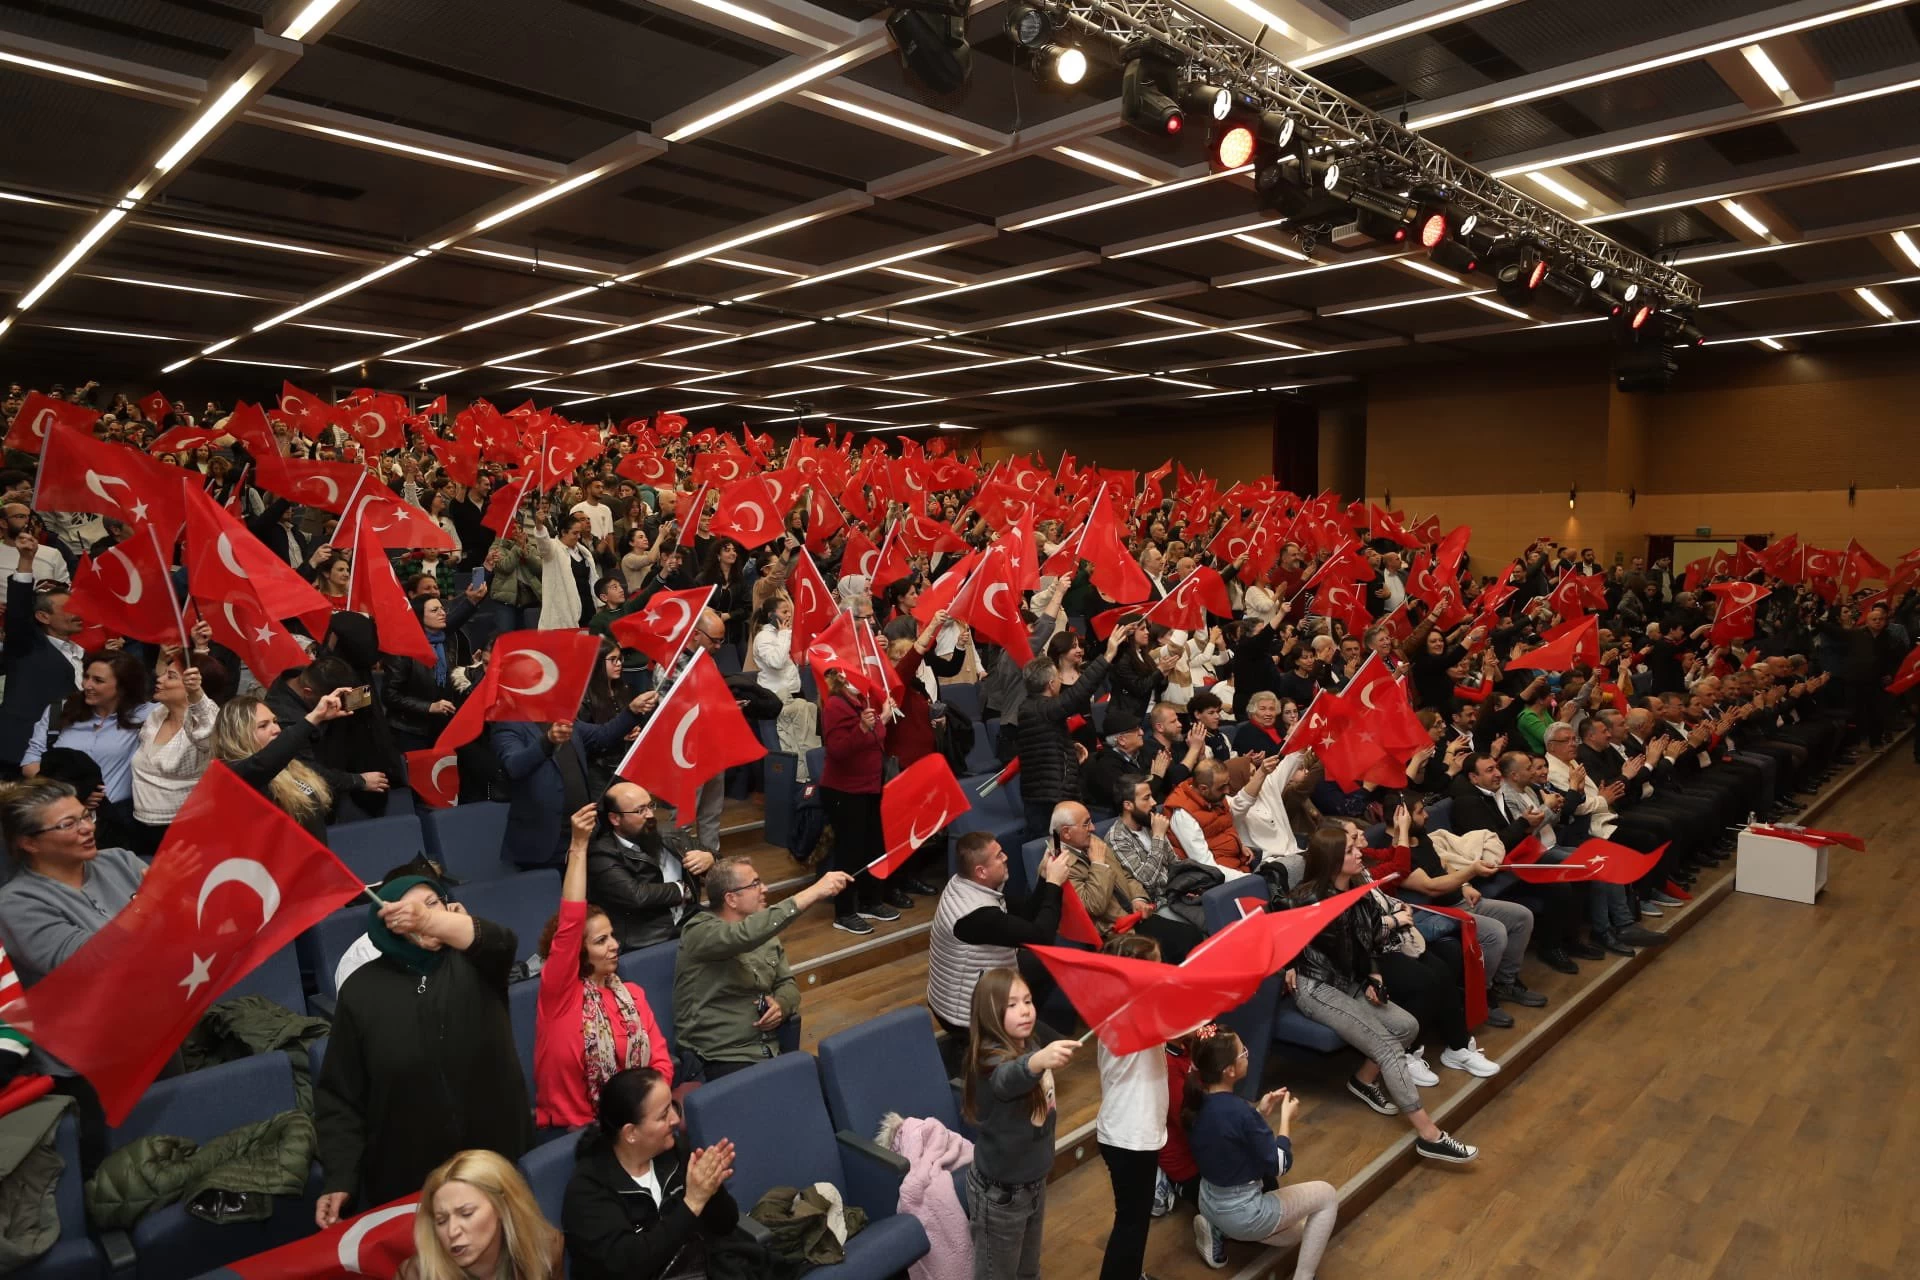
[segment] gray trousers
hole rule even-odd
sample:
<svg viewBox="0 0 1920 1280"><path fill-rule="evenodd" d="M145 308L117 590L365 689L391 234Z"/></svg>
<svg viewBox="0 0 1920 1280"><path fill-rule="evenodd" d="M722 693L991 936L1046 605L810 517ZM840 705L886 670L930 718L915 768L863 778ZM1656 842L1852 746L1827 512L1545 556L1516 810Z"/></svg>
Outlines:
<svg viewBox="0 0 1920 1280"><path fill-rule="evenodd" d="M701 849L713 854L716 859L721 856L721 821L725 803L725 771L700 785L696 805L697 832Z"/></svg>
<svg viewBox="0 0 1920 1280"><path fill-rule="evenodd" d="M1624 886L1595 882L1581 886L1587 890L1587 907L1590 927L1597 933L1612 933L1635 924Z"/></svg>
<svg viewBox="0 0 1920 1280"><path fill-rule="evenodd" d="M1482 895L1478 902L1467 908L1476 919L1477 934L1484 961L1484 967L1490 983L1507 984L1518 980L1522 958L1533 933L1534 919L1532 911L1524 905Z"/></svg>
<svg viewBox="0 0 1920 1280"><path fill-rule="evenodd" d="M1299 976L1295 996L1296 1004L1303 1015L1335 1032L1341 1039L1380 1066L1385 1091L1404 1114L1421 1109L1422 1104L1405 1062L1405 1052L1419 1034L1419 1021L1411 1014L1390 1002L1376 1007L1361 996L1353 996L1328 983Z"/></svg>
<svg viewBox="0 0 1920 1280"><path fill-rule="evenodd" d="M968 1216L974 1253L973 1280L1039 1280L1046 1192L1045 1181L1016 1189L989 1187L975 1166L969 1168L967 1179Z"/></svg>

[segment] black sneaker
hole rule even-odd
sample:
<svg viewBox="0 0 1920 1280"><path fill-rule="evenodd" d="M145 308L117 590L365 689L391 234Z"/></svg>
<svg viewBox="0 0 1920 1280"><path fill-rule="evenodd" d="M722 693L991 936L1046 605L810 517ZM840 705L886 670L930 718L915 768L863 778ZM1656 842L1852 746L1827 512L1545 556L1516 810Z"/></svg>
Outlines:
<svg viewBox="0 0 1920 1280"><path fill-rule="evenodd" d="M905 893L926 896L937 896L942 890L918 878L907 878L900 886Z"/></svg>
<svg viewBox="0 0 1920 1280"><path fill-rule="evenodd" d="M835 929L857 935L867 935L874 932L874 926L857 914L836 916L833 923Z"/></svg>
<svg viewBox="0 0 1920 1280"><path fill-rule="evenodd" d="M897 888L889 888L883 894L883 900L890 906L899 910L911 910L914 905L914 899L904 890Z"/></svg>
<svg viewBox="0 0 1920 1280"><path fill-rule="evenodd" d="M1570 957L1589 960L1604 960L1606 953L1600 947L1582 942L1576 939L1567 943L1564 948L1565 953Z"/></svg>
<svg viewBox="0 0 1920 1280"><path fill-rule="evenodd" d="M1525 987L1524 983L1516 981L1511 983L1496 983L1492 989L1493 995L1503 1002L1534 1008L1544 1007L1548 1002L1546 997Z"/></svg>
<svg viewBox="0 0 1920 1280"><path fill-rule="evenodd" d="M1642 928L1637 925L1618 930L1615 936L1621 941L1634 947L1643 947L1663 944L1669 941L1668 935L1657 931Z"/></svg>
<svg viewBox="0 0 1920 1280"><path fill-rule="evenodd" d="M1399 1115L1399 1110L1396 1104L1389 1098L1381 1084L1377 1082L1370 1084L1362 1081L1357 1077L1350 1077L1347 1083L1348 1091L1379 1114L1389 1116Z"/></svg>
<svg viewBox="0 0 1920 1280"><path fill-rule="evenodd" d="M883 900L869 905L864 905L858 908L858 915L866 920L876 920L888 922L896 921L900 918L899 913L895 908Z"/></svg>
<svg viewBox="0 0 1920 1280"><path fill-rule="evenodd" d="M1538 957L1542 963L1563 974L1576 975L1580 972L1579 967L1569 957L1566 951L1555 948L1544 948L1539 950Z"/></svg>
<svg viewBox="0 0 1920 1280"><path fill-rule="evenodd" d="M1416 1155L1439 1161L1458 1164L1468 1163L1477 1157L1477 1148L1464 1143L1443 1132L1437 1140L1432 1141L1416 1138L1415 1147Z"/></svg>
<svg viewBox="0 0 1920 1280"><path fill-rule="evenodd" d="M1513 1016L1504 1010L1490 1004L1485 1021L1485 1025L1496 1028L1503 1029L1511 1028L1516 1024Z"/></svg>

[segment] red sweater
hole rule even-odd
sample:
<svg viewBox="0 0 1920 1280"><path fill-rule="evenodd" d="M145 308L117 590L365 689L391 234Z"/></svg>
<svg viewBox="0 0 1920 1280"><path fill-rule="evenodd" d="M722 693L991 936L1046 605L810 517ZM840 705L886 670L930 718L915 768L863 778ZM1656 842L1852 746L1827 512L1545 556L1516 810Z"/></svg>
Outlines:
<svg viewBox="0 0 1920 1280"><path fill-rule="evenodd" d="M916 648L909 650L895 666L903 688L898 700L902 715L886 727L886 751L904 768L937 750L930 715L930 701L918 676L924 655Z"/></svg>
<svg viewBox="0 0 1920 1280"><path fill-rule="evenodd" d="M884 780L884 731L877 721L873 732L861 725L861 716L867 704L851 695L830 695L824 699L821 718L824 764L819 782L824 786L844 793L879 794Z"/></svg>
<svg viewBox="0 0 1920 1280"><path fill-rule="evenodd" d="M578 976L587 915L586 902L561 901L558 927L539 979L534 1067L537 1126L576 1128L596 1122L595 1108L588 1101L582 1032L584 980ZM624 1067L651 1066L673 1082L673 1063L666 1040L639 987L627 983L647 1039L649 1061L622 1063ZM623 1051L628 1030L611 989L595 986L612 1031L616 1054Z"/></svg>

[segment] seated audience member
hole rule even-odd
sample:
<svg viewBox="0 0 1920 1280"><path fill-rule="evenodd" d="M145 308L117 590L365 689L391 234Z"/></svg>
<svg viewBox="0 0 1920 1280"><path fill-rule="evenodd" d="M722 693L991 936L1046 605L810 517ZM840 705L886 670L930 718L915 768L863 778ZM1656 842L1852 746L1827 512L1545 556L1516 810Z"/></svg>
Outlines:
<svg viewBox="0 0 1920 1280"><path fill-rule="evenodd" d="M37 590L33 576L15 572L9 576L3 656L4 691L0 693L0 766L16 777L35 724L52 705L63 701L79 687L85 654L73 638L85 628L85 622L66 608L70 593L63 587ZM4 563L6 552L0 548L0 563Z"/></svg>
<svg viewBox="0 0 1920 1280"><path fill-rule="evenodd" d="M1418 1034L1419 1021L1394 1003L1376 963L1382 937L1383 900L1375 890L1326 925L1285 972L1284 981L1302 1014L1332 1030L1367 1059L1347 1084L1348 1091L1381 1115L1404 1115L1416 1133L1415 1154L1442 1162L1465 1163L1477 1157L1477 1149L1442 1132L1425 1111L1409 1068L1407 1051ZM1292 902L1303 907L1343 892L1364 879L1362 850L1341 825L1325 824L1306 840L1304 880L1293 890Z"/></svg>
<svg viewBox="0 0 1920 1280"><path fill-rule="evenodd" d="M1563 823L1577 824L1591 838L1614 840L1617 820L1610 803L1625 793L1625 783L1617 780L1602 788L1596 784L1576 758L1576 732L1570 724L1556 724L1546 729L1545 786L1568 798L1562 805ZM1635 947L1659 945L1667 941L1666 935L1638 926L1625 886L1592 882L1584 885L1587 917L1593 944L1605 951L1630 954ZM1661 915L1660 908L1651 902L1643 903L1642 910Z"/></svg>
<svg viewBox="0 0 1920 1280"><path fill-rule="evenodd" d="M418 1187L436 1165L462 1150L481 1147L515 1160L531 1146L531 1114L508 1011L507 986L518 940L511 929L448 908L444 883L426 876L400 876L380 886L382 906L368 910L368 932L380 957L355 970L339 990L329 1047L314 1087L314 1118L324 1189L315 1211L322 1229L357 1211L379 1206Z"/></svg>
<svg viewBox="0 0 1920 1280"><path fill-rule="evenodd" d="M1209 758L1199 761L1189 778L1171 791L1165 803L1171 825L1172 839L1185 858L1213 864L1227 875L1250 871L1256 859L1255 851L1243 845L1228 799L1231 784L1228 766ZM1258 793L1258 784L1252 784L1253 795Z"/></svg>
<svg viewBox="0 0 1920 1280"><path fill-rule="evenodd" d="M1249 754L1255 752L1278 753L1284 743L1285 731L1279 724L1281 698L1272 692L1261 692L1251 696L1247 706L1247 720L1232 736L1232 749L1234 754ZM1296 699L1304 707L1307 701Z"/></svg>
<svg viewBox="0 0 1920 1280"><path fill-rule="evenodd" d="M357 708L355 715L368 714L372 709L371 702L360 702L354 695L359 692L352 667L339 655L322 652L308 666L282 673L268 689L263 700L284 731L296 732L299 745L294 757L325 782L329 794L327 817L345 796L363 793L375 795L388 791L390 778L383 770L351 771L327 762L345 759L350 747L335 716L320 721L309 720L310 714L325 696L338 691L342 708ZM309 730L300 730L301 721L308 721Z"/></svg>
<svg viewBox="0 0 1920 1280"><path fill-rule="evenodd" d="M1170 821L1154 798L1149 779L1139 772L1121 776L1116 783L1115 796L1119 803L1119 815L1107 833L1108 846L1124 871L1142 886L1148 897L1157 903L1165 902L1170 871L1179 857L1169 839Z"/></svg>
<svg viewBox="0 0 1920 1280"><path fill-rule="evenodd" d="M1154 914L1158 906L1139 882L1129 875L1103 839L1096 835L1086 807L1076 801L1064 801L1055 807L1050 826L1054 849L1069 854L1068 880L1104 941L1112 937L1116 926L1126 916L1142 913L1134 929L1158 942L1168 963L1179 963L1200 940L1198 931L1181 920Z"/></svg>
<svg viewBox="0 0 1920 1280"><path fill-rule="evenodd" d="M697 1055L709 1081L778 1055L777 1027L799 1013L800 995L778 934L814 905L834 897L851 883L845 872L829 871L803 890L768 907L765 887L749 859L738 856L719 859L707 875L706 888L710 910L697 913L683 926L675 975L674 1017L680 1047Z"/></svg>
<svg viewBox="0 0 1920 1280"><path fill-rule="evenodd" d="M201 670L185 665L177 647L164 649L155 673L154 703L140 731L140 741L132 760L132 814L137 853L150 857L158 848L167 828L212 760L212 738L219 708L203 690Z"/></svg>
<svg viewBox="0 0 1920 1280"><path fill-rule="evenodd" d="M556 1280L562 1273L563 1239L559 1230L546 1221L530 1187L512 1162L495 1151L480 1149L460 1151L427 1175L414 1216L414 1257L400 1265L399 1280Z"/></svg>
<svg viewBox="0 0 1920 1280"><path fill-rule="evenodd" d="M687 1150L679 1135L679 1115L669 1079L651 1068L635 1067L614 1074L600 1091L596 1127L581 1138L561 1211L570 1272L574 1280L666 1280L670 1277L707 1275L708 1245L734 1235L741 1212L724 1184L733 1172L734 1146L724 1137L706 1149Z"/></svg>
<svg viewBox="0 0 1920 1280"><path fill-rule="evenodd" d="M109 649L87 656L79 690L59 705L48 707L34 728L22 761L22 772L30 778L39 772L42 754L55 745L84 754L99 767L102 795L87 800L101 826L101 837L112 847L132 847L139 843L132 811L132 766L142 727L152 710L150 677L144 665L125 649Z"/></svg>
<svg viewBox="0 0 1920 1280"><path fill-rule="evenodd" d="M1138 717L1128 712L1108 710L1101 746L1080 769L1079 793L1091 809L1106 817L1112 814L1119 780L1123 775L1147 773L1151 765L1143 728Z"/></svg>
<svg viewBox="0 0 1920 1280"><path fill-rule="evenodd" d="M95 818L67 783L41 777L0 786L0 823L12 866L12 877L0 890L0 941L21 985L30 988L67 959L135 897L148 866L130 850L97 847Z"/></svg>
<svg viewBox="0 0 1920 1280"><path fill-rule="evenodd" d="M1495 833L1504 852L1510 852L1547 825L1551 816L1546 807L1505 788L1501 767L1493 757L1477 753L1468 756L1450 794L1453 801L1449 826L1459 836L1483 831ZM1604 959L1601 949L1581 943L1574 929L1578 914L1571 909L1568 885L1526 885L1513 891L1541 908L1534 911L1539 959L1556 971L1572 974L1580 972L1572 957ZM1524 753L1507 753L1526 760Z"/></svg>
<svg viewBox="0 0 1920 1280"><path fill-rule="evenodd" d="M1019 708L1016 734L1027 839L1047 836L1054 807L1064 800L1078 800L1078 769L1087 751L1075 742L1067 725L1069 718L1085 715L1127 630L1116 627L1108 639L1107 652L1082 668L1070 687L1063 687L1061 670L1052 659L1037 657L1024 668L1025 698ZM1072 634L1061 633L1048 643L1050 651L1057 641Z"/></svg>
<svg viewBox="0 0 1920 1280"><path fill-rule="evenodd" d="M572 1130L592 1123L602 1086L618 1071L648 1065L671 1081L674 1067L667 1043L643 991L616 972L621 945L606 913L586 900L588 844L599 818L598 806L586 806L571 816L571 834L558 914L549 922L542 940L534 1063L536 1126L543 1130Z"/></svg>
<svg viewBox="0 0 1920 1280"><path fill-rule="evenodd" d="M1270 1189L1293 1165L1293 1151L1289 1130L1301 1104L1286 1088L1271 1091L1252 1104L1234 1090L1248 1072L1248 1055L1234 1031L1209 1023L1190 1042L1191 1065L1182 1095L1181 1120L1199 1177L1199 1212L1193 1220L1194 1241L1205 1264L1217 1270L1225 1265L1224 1237L1280 1248L1298 1247L1293 1280L1312 1280L1337 1221L1337 1193L1329 1182L1315 1181ZM1278 1133L1268 1125L1277 1120Z"/></svg>
<svg viewBox="0 0 1920 1280"><path fill-rule="evenodd" d="M1254 768L1250 757L1235 757L1228 761L1229 785L1242 768L1249 770L1241 787L1231 791L1226 800L1243 847L1259 853L1259 865L1266 867L1276 863L1285 871L1288 885L1297 884L1304 866L1295 830L1310 830L1320 819L1309 797L1322 774L1317 759L1311 752L1298 751L1279 758L1269 754Z"/></svg>
<svg viewBox="0 0 1920 1280"><path fill-rule="evenodd" d="M1229 738L1222 726L1225 708L1220 698L1209 691L1203 690L1194 694L1187 704L1187 711L1202 730L1203 750L1223 764L1233 753Z"/></svg>
<svg viewBox="0 0 1920 1280"><path fill-rule="evenodd" d="M1024 946L1053 944L1056 940L1062 892L1070 867L1068 855L1052 850L1041 862L1037 886L1012 907L1004 891L1010 874L1007 855L991 833L975 831L960 837L956 849L957 870L940 893L929 936L927 1003L937 1021L955 1042L965 1042L974 984L987 969L1017 965L1034 990L1051 990L1043 967Z"/></svg>
<svg viewBox="0 0 1920 1280"><path fill-rule="evenodd" d="M628 951L677 938L685 921L699 908L705 877L715 861L712 852L695 848L692 828L661 827L653 796L637 784L621 781L608 788L601 800L603 824L588 846L587 894L596 907L604 910L620 947Z"/></svg>
<svg viewBox="0 0 1920 1280"><path fill-rule="evenodd" d="M567 815L592 802L595 794L590 781L590 758L623 742L631 729L658 704L658 693L648 692L633 696L612 718L600 724L583 719L546 724L512 721L493 723L490 739L512 787L503 857L525 869L559 865L568 839Z"/></svg>

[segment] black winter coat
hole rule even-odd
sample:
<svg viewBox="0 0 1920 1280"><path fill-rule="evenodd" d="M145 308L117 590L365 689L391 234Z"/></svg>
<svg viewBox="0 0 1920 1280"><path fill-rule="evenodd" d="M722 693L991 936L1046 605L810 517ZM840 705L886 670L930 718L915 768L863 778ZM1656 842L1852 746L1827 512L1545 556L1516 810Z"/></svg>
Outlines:
<svg viewBox="0 0 1920 1280"><path fill-rule="evenodd" d="M1021 765L1019 777L1024 803L1029 807L1079 799L1079 761L1074 741L1065 724L1071 716L1086 714L1107 670L1107 658L1103 655L1086 664L1075 683L1053 698L1029 696L1022 706L1017 723L1018 756Z"/></svg>
<svg viewBox="0 0 1920 1280"><path fill-rule="evenodd" d="M654 1159L652 1168L662 1187L664 1210L620 1165L608 1143L595 1132L581 1140L572 1176L566 1189L561 1216L572 1280L655 1280L667 1274L684 1252L689 1260L704 1257L705 1242L731 1235L738 1223L739 1209L724 1185L717 1190L697 1217L685 1205L687 1154L677 1145Z"/></svg>
<svg viewBox="0 0 1920 1280"><path fill-rule="evenodd" d="M623 952L667 941L679 936L676 914L682 918L702 901L703 878L688 874L678 884L664 881L658 854L623 843L611 830L601 829L588 846L588 899L597 907L605 910ZM696 846L690 828L670 828L661 823L660 844L678 858Z"/></svg>

